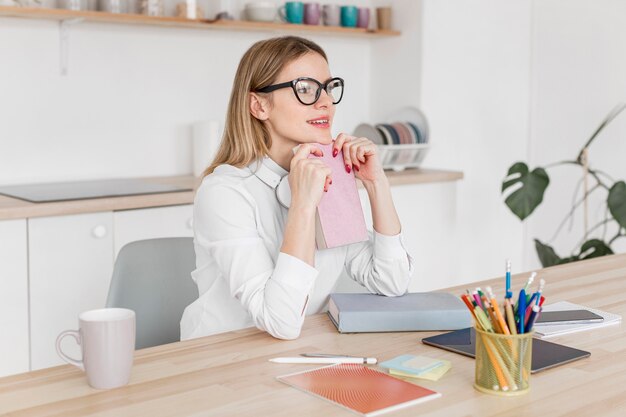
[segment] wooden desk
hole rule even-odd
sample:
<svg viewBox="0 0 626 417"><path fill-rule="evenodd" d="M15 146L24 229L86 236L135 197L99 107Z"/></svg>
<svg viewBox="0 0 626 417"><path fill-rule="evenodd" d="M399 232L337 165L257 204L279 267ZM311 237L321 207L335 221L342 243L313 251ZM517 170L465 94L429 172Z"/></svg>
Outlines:
<svg viewBox="0 0 626 417"><path fill-rule="evenodd" d="M514 398L503 398L482 394L473 389L474 360L421 344L420 339L435 333L403 333L339 335L324 314L307 318L300 339L293 341L278 341L254 328L137 351L130 385L115 390L100 391L90 388L81 372L68 365L0 379L0 414L12 412L12 416L268 416L349 416L354 414L275 381L275 376L315 367L311 365L275 364L266 361L271 357L296 355L303 352L326 352L376 356L382 361L404 353L421 354L452 360L453 368L437 382L419 380L419 384L443 393L444 397L390 414L394 416L506 416L537 415L626 416L626 326L622 324L557 338L558 342L591 351L592 357L533 375L530 394ZM547 269L539 273L547 282L545 293L549 302L565 300L598 308L626 316L626 254L608 257ZM481 286L492 285L499 295L503 294L504 278L481 282ZM514 288L520 288L528 274L520 274L513 277ZM460 294L465 286L449 290Z"/></svg>

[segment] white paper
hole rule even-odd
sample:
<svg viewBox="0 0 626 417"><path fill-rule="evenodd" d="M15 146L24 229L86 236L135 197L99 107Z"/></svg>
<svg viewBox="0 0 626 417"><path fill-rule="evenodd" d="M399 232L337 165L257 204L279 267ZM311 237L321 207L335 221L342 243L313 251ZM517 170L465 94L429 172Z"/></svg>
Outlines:
<svg viewBox="0 0 626 417"><path fill-rule="evenodd" d="M590 311L603 317L605 319L601 322L595 323L567 324L557 324L559 325L549 324L535 323L534 330L538 338L548 338L587 330L591 330L608 326L620 323L622 318L620 315L603 311L572 303L565 301L561 301L556 303L544 306L542 311L560 311L579 310L581 309Z"/></svg>

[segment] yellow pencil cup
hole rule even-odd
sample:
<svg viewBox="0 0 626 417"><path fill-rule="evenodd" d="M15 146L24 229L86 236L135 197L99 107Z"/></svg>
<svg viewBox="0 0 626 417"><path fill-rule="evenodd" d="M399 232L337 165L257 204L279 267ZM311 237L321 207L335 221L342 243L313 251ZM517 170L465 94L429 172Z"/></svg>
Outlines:
<svg viewBox="0 0 626 417"><path fill-rule="evenodd" d="M532 332L519 335L508 335L486 332L476 329L476 343L475 380L474 387L478 390L485 393L504 396L512 396L526 394L529 390L529 384L531 369L532 345Z"/></svg>

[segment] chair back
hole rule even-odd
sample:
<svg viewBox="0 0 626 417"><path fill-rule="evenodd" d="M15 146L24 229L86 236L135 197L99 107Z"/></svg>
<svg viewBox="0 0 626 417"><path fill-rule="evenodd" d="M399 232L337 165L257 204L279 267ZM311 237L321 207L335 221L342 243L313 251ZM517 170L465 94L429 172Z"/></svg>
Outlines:
<svg viewBox="0 0 626 417"><path fill-rule="evenodd" d="M107 300L106 307L120 307L132 309L136 314L136 348L139 349L179 341L180 337L180 322L184 309L198 298L198 289L191 277L191 273L195 268L195 255L192 238L187 237L179 238L162 238L137 241L125 245L120 251L115 264Z"/></svg>

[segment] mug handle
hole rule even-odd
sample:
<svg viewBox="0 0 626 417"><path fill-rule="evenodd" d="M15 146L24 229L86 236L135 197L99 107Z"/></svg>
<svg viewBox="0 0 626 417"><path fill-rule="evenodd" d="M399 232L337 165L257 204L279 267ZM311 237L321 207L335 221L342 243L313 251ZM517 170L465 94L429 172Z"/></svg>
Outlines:
<svg viewBox="0 0 626 417"><path fill-rule="evenodd" d="M286 8L284 5L278 8L278 12L280 19L284 22L288 22L286 15Z"/></svg>
<svg viewBox="0 0 626 417"><path fill-rule="evenodd" d="M61 342L63 338L67 336L72 336L80 347L81 343L80 332L73 330L67 330L58 335L56 342L56 350L59 356L66 362L70 364L75 366L84 371L84 367L83 360L79 360L72 358L64 353L61 348Z"/></svg>

